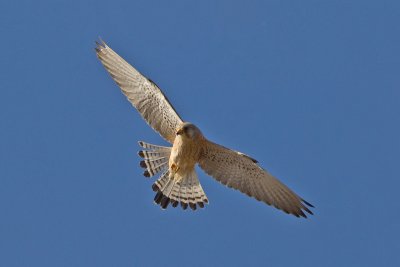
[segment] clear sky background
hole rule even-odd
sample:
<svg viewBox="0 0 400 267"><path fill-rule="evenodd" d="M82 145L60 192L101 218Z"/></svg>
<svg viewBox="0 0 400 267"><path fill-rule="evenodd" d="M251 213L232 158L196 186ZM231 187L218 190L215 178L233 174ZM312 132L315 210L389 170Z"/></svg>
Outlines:
<svg viewBox="0 0 400 267"><path fill-rule="evenodd" d="M23 1L1 0L0 8L0 266L343 266L400 266L400 202L398 198L400 153L400 1L277 1L134 1ZM95 56L94 41L100 36L115 50L161 87L184 119L198 125L209 139L250 155L300 195L316 206L315 215L306 220L293 217L224 187L199 170L200 180L210 200L205 209L195 212L169 208L165 212L153 204L152 181L143 177L137 154L139 140L166 145L162 139L151 130L121 93Z"/></svg>

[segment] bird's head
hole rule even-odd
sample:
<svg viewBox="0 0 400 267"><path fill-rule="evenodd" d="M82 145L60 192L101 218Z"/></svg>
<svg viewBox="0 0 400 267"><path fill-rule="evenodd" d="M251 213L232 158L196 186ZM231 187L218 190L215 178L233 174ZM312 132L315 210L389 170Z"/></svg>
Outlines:
<svg viewBox="0 0 400 267"><path fill-rule="evenodd" d="M195 140L202 137L202 133L201 132L194 124L186 122L184 122L177 128L176 135L186 139L186 138L189 139Z"/></svg>

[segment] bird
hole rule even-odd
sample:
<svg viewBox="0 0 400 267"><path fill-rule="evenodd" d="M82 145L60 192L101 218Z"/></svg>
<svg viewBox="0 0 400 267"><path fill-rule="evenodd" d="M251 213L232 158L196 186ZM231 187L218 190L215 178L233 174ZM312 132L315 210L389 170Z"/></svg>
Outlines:
<svg viewBox="0 0 400 267"><path fill-rule="evenodd" d="M145 169L143 175L149 178L159 174L159 178L153 183L152 188L155 193L154 202L165 210L169 205L174 207L181 206L185 211L188 207L192 210L205 207L209 202L196 173L195 166L197 165L206 173L227 187L235 189L249 196L294 216L307 218L306 213L313 215L311 210L314 206L299 196L259 165L257 160L241 152L220 145L208 140L197 126L182 119L166 96L155 82L143 75L114 51L104 41L100 40L96 42L95 51L99 60L127 98L153 130L159 133L172 147L151 144L143 141L138 142L142 149L137 153L141 157L140 166Z"/></svg>

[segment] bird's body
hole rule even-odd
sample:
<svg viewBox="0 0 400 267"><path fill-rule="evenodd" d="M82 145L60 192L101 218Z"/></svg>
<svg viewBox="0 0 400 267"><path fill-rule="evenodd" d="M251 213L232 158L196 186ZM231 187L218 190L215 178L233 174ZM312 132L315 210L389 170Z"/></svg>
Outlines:
<svg viewBox="0 0 400 267"><path fill-rule="evenodd" d="M194 170L195 166L199 161L201 154L202 145L205 140L203 136L196 136L195 139L188 138L185 133L183 133L176 136L172 147L169 162L169 168L170 174L175 174L176 178L178 181ZM185 124L182 124L180 128L181 130ZM176 131L179 132L179 129Z"/></svg>
<svg viewBox="0 0 400 267"><path fill-rule="evenodd" d="M172 147L154 145L144 142L138 142L144 149L137 154L144 159L139 164L145 169L144 176L149 177L161 173L160 178L151 186L156 193L154 201L164 209L170 204L175 208L179 203L184 210L189 206L193 211L198 207L203 208L208 201L195 170L196 163L208 174L224 185L238 190L251 197L282 210L297 217L306 217L305 212L312 214L309 207L314 207L296 194L272 175L258 165L258 161L240 152L223 147L206 139L198 127L182 120L166 97L156 84L142 75L109 47L104 42L97 44L96 51L99 59L131 103L139 112L149 125L170 143Z"/></svg>

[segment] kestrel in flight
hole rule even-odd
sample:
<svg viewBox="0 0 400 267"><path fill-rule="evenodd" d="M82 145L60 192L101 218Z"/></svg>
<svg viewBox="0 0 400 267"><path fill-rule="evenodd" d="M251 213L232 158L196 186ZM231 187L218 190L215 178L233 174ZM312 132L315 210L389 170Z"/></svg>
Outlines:
<svg viewBox="0 0 400 267"><path fill-rule="evenodd" d="M184 210L189 206L193 211L198 207L203 208L208 199L198 179L195 169L196 163L208 174L224 185L236 189L249 196L297 217L307 217L305 213L313 214L309 207L314 207L296 194L272 175L258 165L256 160L243 153L223 147L206 139L198 127L191 123L183 121L167 98L155 83L141 74L102 41L95 48L98 57L106 69L128 99L150 126L172 145L172 147L159 146L140 141L139 143L144 149L138 153L142 160L139 165L145 169L144 176L149 177L161 173L160 178L153 184L152 188L156 193L154 201L164 209L170 204L175 208L179 203Z"/></svg>

